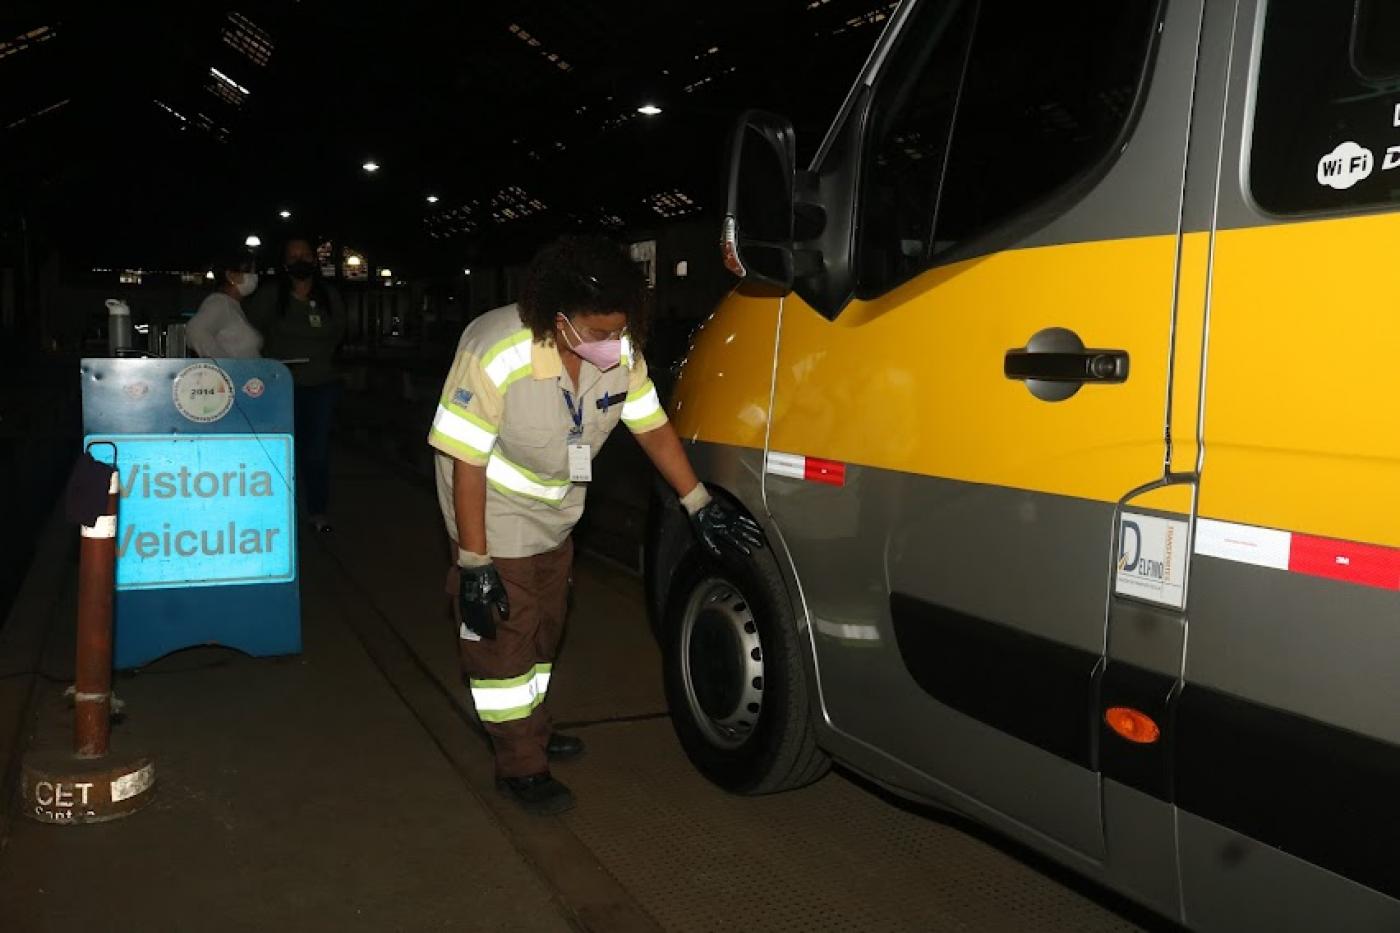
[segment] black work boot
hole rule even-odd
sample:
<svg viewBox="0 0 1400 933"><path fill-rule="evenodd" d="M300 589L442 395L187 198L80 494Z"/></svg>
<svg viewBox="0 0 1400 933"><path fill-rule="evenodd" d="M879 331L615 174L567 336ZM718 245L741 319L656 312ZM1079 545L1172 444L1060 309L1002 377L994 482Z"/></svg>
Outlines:
<svg viewBox="0 0 1400 933"><path fill-rule="evenodd" d="M551 733L546 746L547 757L551 760L564 760L574 758L582 754L585 747L583 742L579 737L557 733Z"/></svg>
<svg viewBox="0 0 1400 933"><path fill-rule="evenodd" d="M571 792L547 771L528 776L498 778L497 783L502 793L513 799L529 812L543 815L558 814L572 809L575 801Z"/></svg>

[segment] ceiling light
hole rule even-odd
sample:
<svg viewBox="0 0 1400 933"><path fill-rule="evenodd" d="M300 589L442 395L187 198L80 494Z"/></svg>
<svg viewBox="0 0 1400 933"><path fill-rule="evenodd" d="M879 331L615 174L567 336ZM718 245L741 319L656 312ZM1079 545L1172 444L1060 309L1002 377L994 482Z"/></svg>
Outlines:
<svg viewBox="0 0 1400 933"><path fill-rule="evenodd" d="M284 220L288 219L292 216L289 210L284 209L279 212L279 216Z"/></svg>
<svg viewBox="0 0 1400 933"><path fill-rule="evenodd" d="M464 270L464 274L465 276L469 276L472 274L472 270L469 268L465 268Z"/></svg>
<svg viewBox="0 0 1400 933"><path fill-rule="evenodd" d="M387 268L382 268L379 273L381 277L387 279L392 278L393 273L391 269Z"/></svg>
<svg viewBox="0 0 1400 933"><path fill-rule="evenodd" d="M432 204L438 203L439 199L437 195L428 195L426 198L427 203Z"/></svg>
<svg viewBox="0 0 1400 933"><path fill-rule="evenodd" d="M373 173L378 171L380 167L378 163L371 159L362 164L362 169L367 173Z"/></svg>
<svg viewBox="0 0 1400 933"><path fill-rule="evenodd" d="M358 267L362 265L362 258L356 255L351 255L346 260L346 265L353 267Z"/></svg>
<svg viewBox="0 0 1400 933"><path fill-rule="evenodd" d="M210 271L206 271L205 279L210 281L214 280L214 274L212 270L208 270Z"/></svg>
<svg viewBox="0 0 1400 933"><path fill-rule="evenodd" d="M249 90L218 69L211 66L209 70L211 74L222 83L227 86L245 96L249 94Z"/></svg>
<svg viewBox="0 0 1400 933"><path fill-rule="evenodd" d="M662 113L662 109L654 104L651 103L647 103L637 109L637 113L648 116L654 116Z"/></svg>
<svg viewBox="0 0 1400 933"><path fill-rule="evenodd" d="M245 240L245 245L249 248L259 248L262 244L261 239L256 235L249 235Z"/></svg>

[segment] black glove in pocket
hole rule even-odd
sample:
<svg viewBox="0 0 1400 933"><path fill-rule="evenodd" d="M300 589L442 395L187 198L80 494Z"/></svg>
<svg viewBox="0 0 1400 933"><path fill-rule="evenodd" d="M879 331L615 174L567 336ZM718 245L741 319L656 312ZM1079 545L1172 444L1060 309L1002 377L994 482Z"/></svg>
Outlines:
<svg viewBox="0 0 1400 933"><path fill-rule="evenodd" d="M458 585L456 596L459 622L467 631L487 640L494 640L497 633L498 620L503 621L509 618L509 604L506 590L494 565L488 564L478 567L457 567Z"/></svg>

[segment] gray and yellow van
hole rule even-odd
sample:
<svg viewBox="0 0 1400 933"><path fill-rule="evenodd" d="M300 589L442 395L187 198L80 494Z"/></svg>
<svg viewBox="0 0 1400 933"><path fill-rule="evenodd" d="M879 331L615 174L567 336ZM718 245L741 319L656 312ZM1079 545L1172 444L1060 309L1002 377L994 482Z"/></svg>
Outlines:
<svg viewBox="0 0 1400 933"><path fill-rule="evenodd" d="M663 639L672 716L689 756L709 778L738 793L768 793L816 780L833 759L910 798L958 810L1189 927L1207 930L1400 930L1400 5L1390 0L925 0L900 4L808 169L797 167L792 125L775 114L748 112L733 137L723 241L727 262L744 280L698 332L670 405L705 482L763 523L769 547L748 557L703 558L676 506L655 508L646 547L648 597Z"/></svg>

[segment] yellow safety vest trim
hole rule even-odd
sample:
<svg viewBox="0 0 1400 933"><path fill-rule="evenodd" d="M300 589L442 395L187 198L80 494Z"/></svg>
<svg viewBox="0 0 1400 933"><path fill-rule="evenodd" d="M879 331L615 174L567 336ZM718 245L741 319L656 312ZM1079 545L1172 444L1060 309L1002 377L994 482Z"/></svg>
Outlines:
<svg viewBox="0 0 1400 933"><path fill-rule="evenodd" d="M526 328L515 333L494 345L482 359L482 369L499 391L503 392L510 384L531 373L531 352L532 332Z"/></svg>
<svg viewBox="0 0 1400 933"><path fill-rule="evenodd" d="M647 379L642 385L628 393L622 411L621 417L625 424L633 431L657 426L665 421L665 415L651 379Z"/></svg>
<svg viewBox="0 0 1400 933"><path fill-rule="evenodd" d="M459 409L455 409L446 402L438 404L433 421L431 433L447 439L465 447L479 458L486 458L494 446L497 434L495 427L479 417Z"/></svg>
<svg viewBox="0 0 1400 933"><path fill-rule="evenodd" d="M503 493L531 498L557 507L562 504L571 487L571 481L544 478L508 460L497 450L493 450L487 465L487 479L489 483Z"/></svg>

